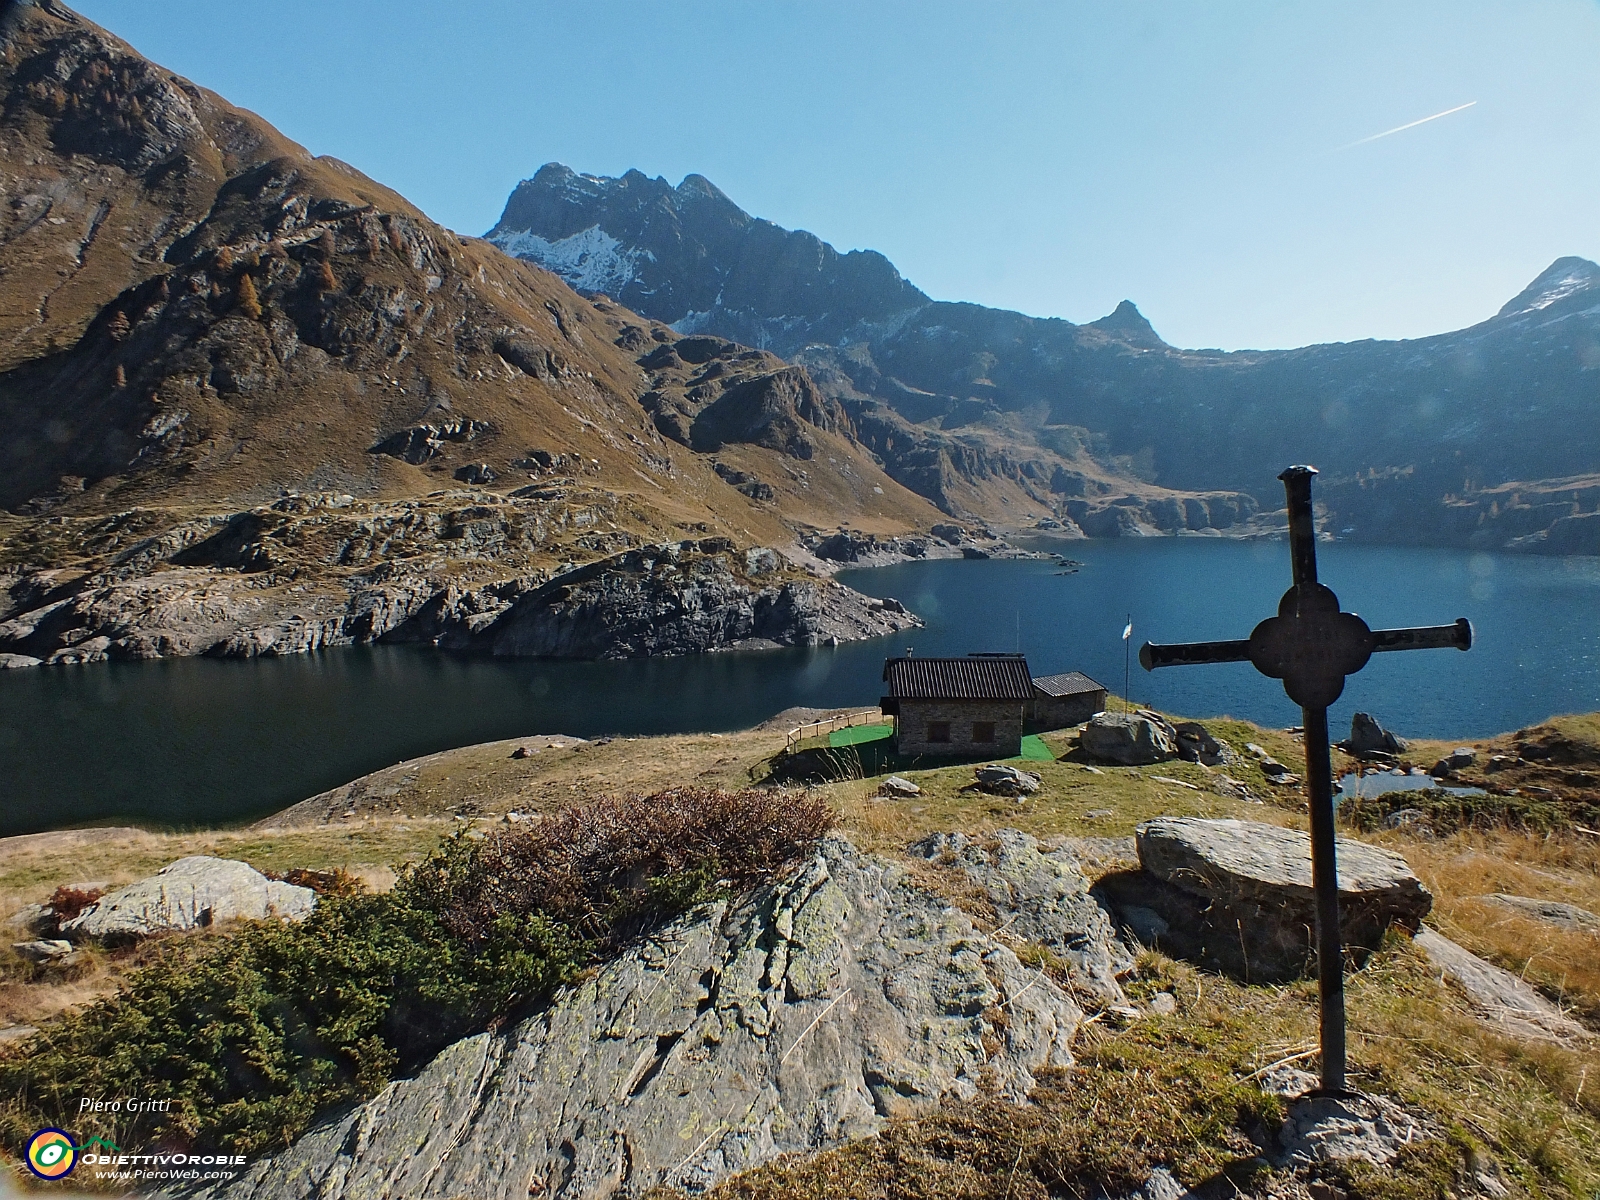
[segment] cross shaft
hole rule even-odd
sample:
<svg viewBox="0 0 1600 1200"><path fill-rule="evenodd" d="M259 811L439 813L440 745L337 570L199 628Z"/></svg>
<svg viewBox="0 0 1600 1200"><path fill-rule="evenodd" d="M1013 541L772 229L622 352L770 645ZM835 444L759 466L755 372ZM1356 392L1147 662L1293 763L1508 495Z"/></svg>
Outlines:
<svg viewBox="0 0 1600 1200"><path fill-rule="evenodd" d="M1292 465L1279 476L1286 488L1293 584L1280 601L1278 615L1260 622L1247 640L1141 646L1138 660L1147 671L1170 666L1249 661L1263 674L1282 680L1288 697L1301 705L1311 841L1320 1001L1321 1093L1338 1095L1346 1090L1345 1024L1331 757L1326 709L1341 695L1346 677L1364 667L1372 653L1427 648L1471 648L1473 632L1466 617L1444 626L1373 630L1355 614L1341 612L1336 595L1318 581L1311 489L1314 467Z"/></svg>

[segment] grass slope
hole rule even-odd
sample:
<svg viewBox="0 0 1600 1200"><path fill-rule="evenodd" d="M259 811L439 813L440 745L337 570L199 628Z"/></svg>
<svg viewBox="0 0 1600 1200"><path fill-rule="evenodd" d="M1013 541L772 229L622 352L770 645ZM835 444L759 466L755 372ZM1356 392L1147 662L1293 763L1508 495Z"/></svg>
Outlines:
<svg viewBox="0 0 1600 1200"><path fill-rule="evenodd" d="M1172 992L1178 1012L1121 1026L1109 1013L1092 1023L1076 1048L1079 1065L1042 1085L1032 1109L1014 1109L982 1099L891 1126L885 1137L764 1169L724 1184L720 1197L995 1197L1088 1195L1164 1163L1190 1184L1224 1174L1249 1195L1290 1186L1251 1167L1242 1132L1275 1103L1252 1088L1252 1074L1282 1059L1315 1069L1315 986L1249 987L1147 955L1129 993ZM82 831L0 841L0 888L11 905L42 900L61 882L132 879L184 853L209 850L267 867L344 867L383 885L387 865L421 856L446 831L468 822L505 828L500 814L553 812L573 802L688 783L736 788L764 775L794 722L778 719L738 733L595 741L529 738L465 748L397 766L247 830L183 834ZM1600 1050L1518 1042L1485 1027L1403 938L1396 938L1350 980L1351 1064L1356 1086L1397 1098L1431 1120L1433 1131L1398 1169L1381 1175L1329 1170L1324 1177L1352 1197L1386 1200L1472 1195L1480 1170L1520 1194L1589 1200L1600 1185ZM1304 828L1299 790L1274 788L1250 762L1215 771L1184 762L1132 769L1080 762L1070 732L1044 735L1057 760L1029 763L1044 781L1039 793L1020 802L968 791L970 764L909 771L923 794L908 801L878 798L875 780L843 780L810 791L828 802L857 843L891 855L925 832L1019 827L1043 838L1082 837L1091 871L1112 869L1132 852L1127 838L1139 821L1161 814L1236 817ZM1479 897L1498 890L1600 910L1600 841L1574 829L1534 830L1482 823L1428 833L1342 829L1404 854L1436 896L1432 924L1470 949L1517 972L1600 1031L1600 936L1556 929L1494 907ZM1 996L9 1019L42 1023L121 984L149 950L101 956L78 979L50 979L13 961ZM1475 743L1482 757L1552 741L1593 748L1600 717L1556 718L1537 729ZM1252 741L1291 764L1300 752L1293 735L1219 718L1207 726L1233 747ZM1425 764L1455 743L1421 743L1407 757ZM1048 971L1056 968L1042 948L1017 945L1018 954ZM953 889L949 898L985 920L982 902ZM1220 779L1225 773L1266 802L1243 800ZM1537 758L1491 772L1544 770Z"/></svg>

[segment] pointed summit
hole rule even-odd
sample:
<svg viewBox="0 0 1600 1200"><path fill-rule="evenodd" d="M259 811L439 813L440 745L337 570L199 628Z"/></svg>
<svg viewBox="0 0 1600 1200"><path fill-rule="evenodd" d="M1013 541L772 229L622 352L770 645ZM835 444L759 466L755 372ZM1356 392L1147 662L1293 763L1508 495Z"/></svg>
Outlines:
<svg viewBox="0 0 1600 1200"><path fill-rule="evenodd" d="M1096 321L1089 323L1087 327L1101 331L1127 344L1141 348L1158 348L1166 345L1134 303L1124 299L1112 313Z"/></svg>
<svg viewBox="0 0 1600 1200"><path fill-rule="evenodd" d="M1600 265L1578 256L1567 256L1557 260L1534 280L1526 289L1506 304L1496 316L1504 318L1543 310L1575 294L1600 287Z"/></svg>
<svg viewBox="0 0 1600 1200"><path fill-rule="evenodd" d="M696 173L687 174L675 190L678 200L709 199L730 204L734 203L725 193L704 176Z"/></svg>

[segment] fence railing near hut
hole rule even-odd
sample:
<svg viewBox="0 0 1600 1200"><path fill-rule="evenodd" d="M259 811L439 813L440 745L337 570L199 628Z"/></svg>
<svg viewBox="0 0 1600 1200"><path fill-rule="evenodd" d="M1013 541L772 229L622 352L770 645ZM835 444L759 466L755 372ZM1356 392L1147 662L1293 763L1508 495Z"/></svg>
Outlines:
<svg viewBox="0 0 1600 1200"><path fill-rule="evenodd" d="M817 737L825 737L838 730L862 724L880 724L886 719L880 710L874 709L841 715L802 725L790 730L786 737L785 753L793 753L807 740Z"/></svg>

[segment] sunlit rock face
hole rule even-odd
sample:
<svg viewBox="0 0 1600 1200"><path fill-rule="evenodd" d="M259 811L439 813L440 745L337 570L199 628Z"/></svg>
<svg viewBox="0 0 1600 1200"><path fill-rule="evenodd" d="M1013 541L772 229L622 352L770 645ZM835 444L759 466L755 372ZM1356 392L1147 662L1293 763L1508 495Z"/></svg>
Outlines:
<svg viewBox="0 0 1600 1200"><path fill-rule="evenodd" d="M929 1109L943 1097L974 1098L982 1089L1022 1103L1039 1070L1071 1064L1070 1043L1085 1014L1068 994L908 870L833 839L781 882L734 903L698 911L660 930L520 1024L457 1042L419 1073L275 1156L252 1164L243 1180L210 1194L235 1200L306 1194L337 1200L361 1196L590 1197L641 1193L660 1181L695 1191L787 1152L813 1150L874 1133L891 1117ZM1120 997L1112 972L1131 965L1070 850L1043 851L1032 837L1007 829L983 844L951 834L920 848L933 875L988 896L1017 937L1059 947L1077 986Z"/></svg>

